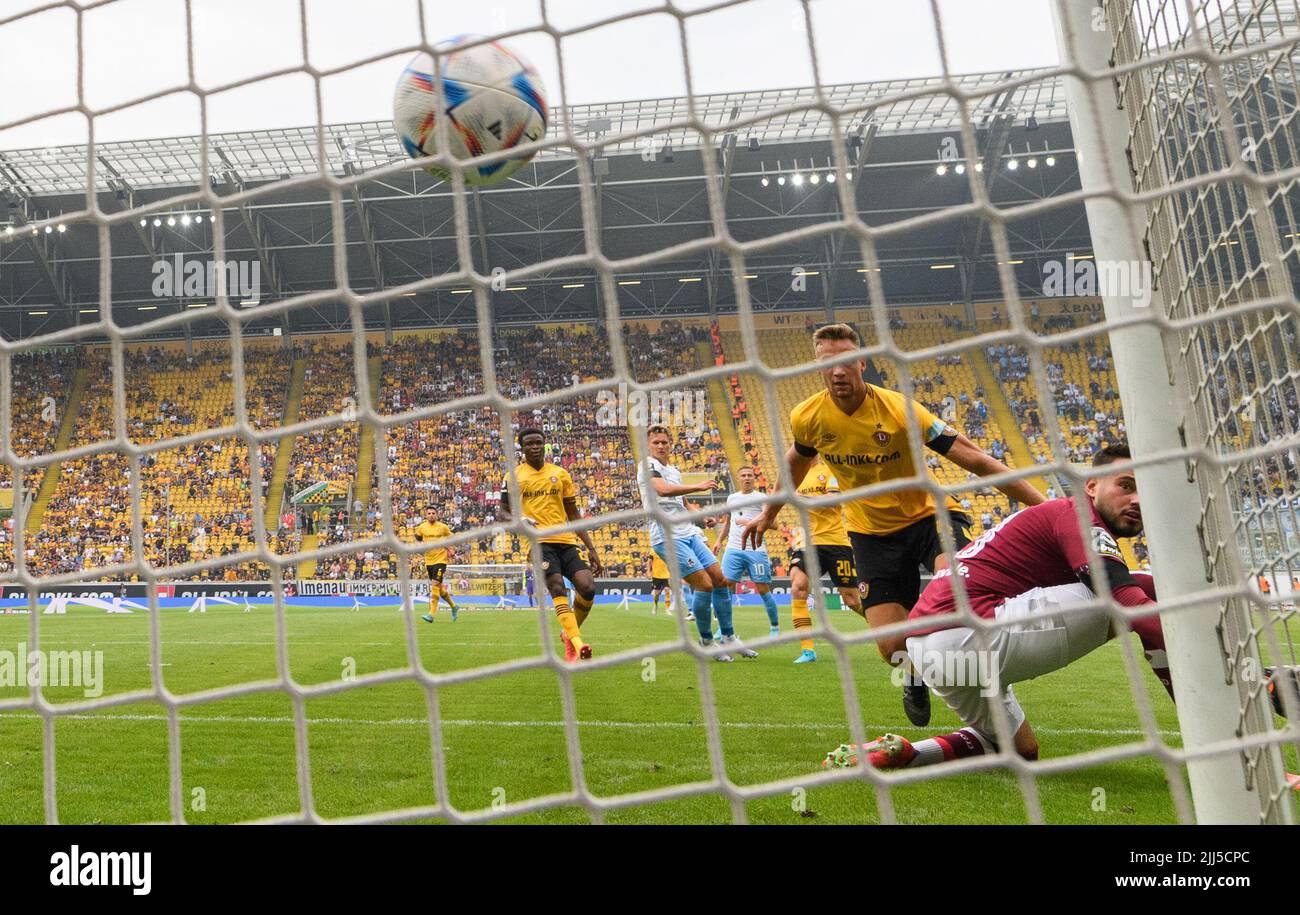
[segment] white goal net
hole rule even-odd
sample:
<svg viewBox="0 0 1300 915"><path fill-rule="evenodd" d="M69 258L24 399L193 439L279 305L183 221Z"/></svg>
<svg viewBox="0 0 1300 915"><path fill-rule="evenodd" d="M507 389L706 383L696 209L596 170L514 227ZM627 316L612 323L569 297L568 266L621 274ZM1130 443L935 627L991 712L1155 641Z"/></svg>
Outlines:
<svg viewBox="0 0 1300 915"><path fill-rule="evenodd" d="M1291 725L1273 714L1263 668L1300 664L1300 300L1300 145L1297 5L1276 0L1050 0L1060 33L1061 66L1006 75L942 72L927 80L830 86L819 70L819 36L846 25L809 0L791 0L791 54L807 54L814 84L802 90L707 95L693 91L691 54L683 54L685 97L579 111L551 85L551 119L535 163L560 163L546 178L522 169L506 184L477 190L464 179L482 157L433 187L392 138L330 126L322 108L277 162L209 135L166 144L180 177L139 194L151 150L105 154L94 142L55 150L0 150L0 184L11 202L0 257L20 257L54 289L71 322L51 329L37 320L0 342L0 422L12 500L3 581L36 608L43 593L81 581L136 579L149 587L148 686L72 701L51 701L40 687L0 695L0 726L19 715L39 720L41 817L60 821L60 722L142 703L165 710L167 817L184 823L193 811L183 763L187 716L209 704L271 695L288 703L294 739L285 754L299 808L271 822L481 821L578 809L596 823L622 810L701 797L718 801L733 822L747 822L751 804L847 784L863 787L879 822L906 820L901 799L943 780L1007 773L1025 821L1046 822L1041 783L1137 759L1150 763L1177 821L1291 823L1297 814L1284 774L1300 745L1300 697L1284 695ZM1129 562L1148 561L1161 596L1173 672L1199 684L1179 695L1178 729L1159 725L1139 651L1121 639L1123 703L1132 699L1134 726L1092 747L1085 727L1059 729L1086 743L1029 762L1004 745L976 762L883 773L863 768L741 773L727 739L726 695L714 663L681 613L653 640L566 665L545 611L536 655L431 670L420 659L428 545L412 535L426 503L453 507L449 593L543 608L543 550L511 490L512 522L496 521L502 480L519 459L518 430L538 423L577 465L584 518L561 529L597 533L620 578L649 578L645 522L668 516L642 507L633 455L647 454L646 424L629 423L615 445L581 424L605 392L679 395L678 408L707 403L711 419L682 439L698 479L729 477L723 452L759 469L768 493L794 503L784 527L811 540L810 500L796 497L785 465L790 409L816 383L807 326L852 321L884 383L912 399L997 402L1005 412L962 428L982 445L1005 447L1012 479L1041 480L1053 496L1082 491L1091 436L1128 432L1144 493L1145 539ZM448 788L446 696L534 671L555 678L569 788L501 803L456 804ZM693 663L707 773L642 790L592 782L588 728L577 698L582 679L671 658ZM427 713L432 769L423 799L337 818L321 813L311 777L318 758L308 704L391 684L411 685ZM193 693L175 690L159 583L227 576L270 579L274 597L273 670ZM256 302L223 285L210 297L168 296L168 307L115 301L114 244L150 245L156 223L193 214L211 225L210 244L181 252L217 261L256 260L271 292ZM321 681L294 667L290 649L302 597L386 596L403 605L404 666ZM1021 274L1019 223L1086 201L1097 270L1150 271L1149 300L1099 281L1084 320L1046 320L1042 276ZM833 665L844 740L862 745L899 709L865 705L862 683L889 679L870 630L834 621L821 588L813 588L812 633ZM681 162L688 153L700 219L687 232L668 227L647 250L611 254L624 216L655 206L629 193L613 204L621 160ZM710 15L770 12L771 3L739 0L630 9L570 28L538 5L527 29L553 42L561 75L570 43L666 17L682 46ZM916 159L960 190L934 204L866 200L859 191L882 144L936 138ZM1037 127L1069 104L1081 188L995 200L993 175L1066 163L1064 147L1008 142L1012 125ZM310 193L320 205L285 244L327 252L326 267L295 288L278 271L259 205L291 206ZM563 179L570 223L565 249L534 247L495 195L540 190ZM984 530L1011 509L979 481L919 466L913 486L958 500ZM329 78L424 51L444 61L433 16L421 5L409 46L336 67L298 66L318 94ZM549 280L559 295L595 292L584 315L552 300L530 328L507 327L501 298ZM365 194L378 188L428 207L386 250ZM938 277L960 274L956 289L900 302L890 270L898 264ZM76 424L41 423L40 372L85 410ZM105 118L141 100L92 105L80 85L74 103L0 124L2 132L60 113ZM292 322L333 307L344 317L341 335L321 344ZM83 20L94 13L69 0L0 16L0 34L49 11ZM600 727L654 728L652 704L603 710ZM826 202L811 218L770 196L808 181ZM786 321L791 289L833 274L844 276ZM58 241L65 231L91 238L93 266L65 264ZM316 493L345 505L346 522L309 502L297 516L281 492ZM708 307L672 326L672 297L700 286ZM203 90L191 72L180 86L208 104L265 76ZM816 159L766 157L759 147L817 141ZM20 618L33 651L66 619ZM210 506L183 473L198 458L212 465ZM581 354L585 370L537 378L556 353ZM401 313L416 327L464 318L453 337L402 332ZM295 477L298 457L333 447L318 476ZM945 3L916 5L933 23L942 61ZM1069 402L1096 380L1099 421ZM290 38L310 56L312 4ZM508 44L521 30L496 20L481 30ZM1100 596L1121 632L1130 618L1108 593ZM672 345L650 341L634 324L651 319ZM789 632L767 643L774 660L799 640ZM421 375L429 351L456 372ZM842 494L840 501L898 491L890 484ZM230 409L204 402L202 390L228 391ZM233 254L226 243L240 225L252 242ZM780 289L759 285L773 263L784 272ZM485 260L493 231L503 238L500 263ZM688 517L710 523L719 509L702 503ZM818 266L791 273L779 251ZM165 338L188 355L150 353ZM669 291L640 298L655 274ZM184 45L197 42L185 1ZM121 501L101 532L99 507ZM746 143L761 166L736 165ZM789 720L772 740L813 724ZM205 519L244 505L220 525ZM923 432L909 416L915 454Z"/></svg>

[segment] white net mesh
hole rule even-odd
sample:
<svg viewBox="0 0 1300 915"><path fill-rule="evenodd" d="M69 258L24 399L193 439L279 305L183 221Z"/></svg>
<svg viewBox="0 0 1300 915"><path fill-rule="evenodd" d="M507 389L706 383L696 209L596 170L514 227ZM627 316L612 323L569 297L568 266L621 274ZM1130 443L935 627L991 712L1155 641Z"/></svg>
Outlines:
<svg viewBox="0 0 1300 915"><path fill-rule="evenodd" d="M91 193L82 209L55 215L31 209L5 241L29 244L56 286L61 275L44 237L63 223L93 226L99 247L97 304L73 328L3 341L0 407L14 495L9 580L30 594L78 580L136 576L149 584L148 687L56 704L40 688L0 702L0 714L39 717L43 819L60 820L58 723L145 702L164 711L169 819L184 822L193 811L181 744L185 716L207 704L267 695L286 698L298 810L271 820L319 822L309 702L393 684L414 684L426 700L433 775L425 800L341 817L349 821L485 820L579 807L596 822L616 810L702 796L719 797L736 823L749 819L749 803L852 780L868 787L880 821L900 819L896 795L954 773L947 765L884 776L868 767L849 771L735 774L724 722L712 663L679 616L676 637L601 656L580 669L562 663L551 643L549 614L540 615L541 653L438 672L421 662L414 544L404 515L433 491L409 456L429 441L452 442L439 467L448 478L490 452L493 472L463 483L489 493L515 459L514 432L541 410L582 417L602 390L697 392L716 384L712 410L732 406L742 452L767 472L770 489L794 498L781 456L789 442L785 413L810 376L805 336L791 349L751 295L752 267L776 247L826 242L835 262L856 249L863 288L846 307L827 286L824 316L857 321L890 386L918 398L943 374L1006 388L1009 415L1036 428L1012 476L1078 486L1086 437L1071 432L1072 362L1086 340L1105 342L1106 322L1052 336L1015 277L1011 222L1052 208L1046 200L1010 210L994 205L986 179L1006 149L988 136L989 118L1045 116L1058 102L1058 72L964 78L947 72L923 85L822 86L814 1L793 4L816 86L741 99L694 94L689 54L684 54L686 99L645 105L616 128L558 104L541 155L570 160L582 236L573 253L546 259L521 250L497 273L484 261L483 200L456 175L440 192L451 263L415 282L386 287L366 218L348 220L358 187L401 179L412 167L319 122L277 159L208 136L163 143L193 190L137 205L124 172L87 147L57 170L32 152L5 154L11 188L31 196L65 189L70 176L90 191L119 190L120 208ZM1151 213L1148 237L1160 284L1163 334L1179 357L1197 422L1187 435L1202 494L1208 581L1222 590L1225 669L1241 690L1241 752L1253 772L1268 749L1297 738L1268 721L1260 680L1237 675L1245 661L1296 664L1295 608L1278 593L1300 572L1295 503L1296 367L1292 245L1295 7L1280 3L1198 4L1186 23L1181 2L1117 4L1106 12L1125 71L1120 83L1133 123L1135 183ZM708 775L645 790L592 789L581 726L574 684L603 670L685 654L695 665ZM556 677L570 789L484 806L454 804L449 789L445 697L457 687L543 670ZM114 320L112 239L193 205L211 216L213 260L226 261L230 225L243 220L272 294L252 311L233 294L131 325ZM153 584L226 573L267 573L274 598L273 666L258 678L187 693L169 685L165 625ZM404 608L405 666L324 681L295 672L284 584L292 578L343 582L371 565L394 580ZM708 205L706 234L616 260L603 251L601 156L649 149L698 147ZM827 142L836 216L762 237L729 220L728 193L737 134L766 126L775 141L815 136ZM955 133L970 200L882 225L867 220L855 195L871 139L882 126L921 132L943 121ZM881 244L957 225L964 259L991 241L1001 312L974 303L972 279L962 308L941 307L944 333L894 322L881 272ZM1138 710L1131 738L1027 763L1011 751L1005 716L997 721L1004 749L957 769L1008 771L1025 820L1045 821L1039 781L1141 757L1154 760L1180 820L1194 819L1180 769L1187 758L1153 712L1135 651L1124 642L1123 664ZM645 370L642 346L624 326L623 277L703 256L712 302L729 281L736 317L698 360L691 337ZM529 383L525 369L558 348L498 327L493 296L551 273L585 269L599 292L598 320L565 346L583 354L587 378L559 387ZM285 295L252 205L309 189L325 192L331 271L312 291ZM292 488L295 456L324 441L339 458L350 521L294 538L278 521ZM375 309L428 290L454 293L473 305L473 332L422 344L367 333ZM882 715L864 710L854 662L883 631L842 632L816 597L814 634L833 648L847 736L861 744ZM173 525L173 514L195 513L205 495L169 486L165 470L199 455L216 470L212 497L246 508L242 539ZM71 563L40 536L45 525L88 511L87 500L122 498L127 527L83 544L94 562ZM284 350L252 335L333 302L347 309L351 336ZM158 372L135 343L204 322L222 322L225 338ZM504 554L541 566L539 546L522 521L503 529L468 511L448 544L475 554L484 538L516 537ZM625 466L626 492L568 529L641 528L646 518ZM35 358L83 419L43 426L33 420L42 393L30 383ZM399 393L419 380L420 345L446 348L438 363L467 382L422 398ZM952 493L1000 518L1004 504L944 470L909 481L941 498ZM359 237L370 250L370 287L354 278L349 243ZM555 27L542 6L541 18L564 69L562 42L590 31ZM711 9L666 9L685 48L691 21ZM1252 125L1252 164L1243 164L1229 127ZM475 578L512 586L522 575L509 563ZM1269 780L1260 810L1271 819L1286 802ZM102 340L98 349L33 356L35 349ZM1271 596L1240 588L1241 574L1275 581ZM645 429L637 427L616 454L646 453ZM440 38L421 14L418 48L431 53ZM42 645L42 614L30 614L26 639L33 651ZM95 110L80 92L71 110L93 118L124 106ZM319 101L322 80L352 67L308 71ZM982 427L978 441L1018 437L1016 431ZM1024 407L1009 385L1023 360ZM594 29L637 21L635 12L613 15ZM80 21L87 11L69 1L40 9L66 9ZM808 528L808 500L790 522ZM910 444L920 454L921 430L910 424Z"/></svg>
<svg viewBox="0 0 1300 915"><path fill-rule="evenodd" d="M1199 523L1208 579L1240 591L1223 603L1219 631L1225 658L1225 677L1239 689L1239 734L1268 734L1271 716L1260 680L1249 673L1261 656L1292 665L1296 656L1295 602L1288 598L1298 564L1295 514L1297 402L1294 217L1295 182L1286 173L1295 166L1296 6L1288 3L1138 3L1109 6L1116 61L1145 65L1117 80L1117 92L1131 120L1130 149L1136 191L1150 193L1145 240L1165 317L1180 324L1165 335L1193 402L1184 428L1187 445L1201 452L1190 465L1203 500ZM1269 819L1290 802L1268 773L1268 744L1244 750L1247 780L1260 779L1262 817Z"/></svg>

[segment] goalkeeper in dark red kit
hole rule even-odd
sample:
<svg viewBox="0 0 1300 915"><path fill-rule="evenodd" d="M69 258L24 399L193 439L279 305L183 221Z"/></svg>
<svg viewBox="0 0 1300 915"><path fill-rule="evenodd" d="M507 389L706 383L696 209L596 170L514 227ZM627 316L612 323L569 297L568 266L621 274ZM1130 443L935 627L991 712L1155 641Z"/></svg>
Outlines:
<svg viewBox="0 0 1300 915"><path fill-rule="evenodd" d="M850 766L863 754L876 768L898 768L930 764L998 751L992 703L1002 704L1017 753L1028 760L1038 758L1039 745L1011 685L1058 670L1098 648L1115 635L1111 615L1105 608L1084 606L1095 599L1092 570L1079 525L1075 498L1052 500L1015 513L956 554L956 567L938 572L909 615L911 621L934 618L935 625L912 632L906 640L908 657L929 686L966 725L955 732L915 742L890 733L860 748L847 744L828 754L824 766ZM1127 445L1112 445L1095 454L1093 467L1111 467L1113 472L1086 481L1083 497L1092 522L1088 535L1116 603L1129 609L1155 604L1151 575L1129 571L1116 539L1135 536L1143 530L1140 501ZM1154 614L1130 620L1154 674L1174 697L1159 615ZM958 611L951 576L960 574L973 612L983 619L1005 621L1007 626L987 631L983 641L972 628L942 618ZM1275 709L1282 714L1278 683L1296 683L1296 668L1285 668L1283 677L1267 671Z"/></svg>

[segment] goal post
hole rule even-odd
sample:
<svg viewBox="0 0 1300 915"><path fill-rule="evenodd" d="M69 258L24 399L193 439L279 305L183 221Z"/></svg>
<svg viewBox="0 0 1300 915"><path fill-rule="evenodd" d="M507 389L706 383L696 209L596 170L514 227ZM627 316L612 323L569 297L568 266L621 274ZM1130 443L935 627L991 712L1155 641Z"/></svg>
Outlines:
<svg viewBox="0 0 1300 915"><path fill-rule="evenodd" d="M528 605L526 581L527 566L523 564L501 564L497 565L449 565L442 583L456 599L468 597L473 602L480 602L484 599L497 601L502 600L511 605ZM427 595L429 586L428 580L418 583Z"/></svg>
<svg viewBox="0 0 1300 915"><path fill-rule="evenodd" d="M1096 265L1129 270L1128 275L1150 278L1146 290L1100 288L1130 446L1135 459L1153 571L1161 600L1178 606L1161 614L1172 676L1178 685L1177 709L1196 820L1201 823L1291 822L1278 737L1257 674L1262 664L1252 622L1248 586L1236 544L1233 502L1224 475L1233 445L1203 393L1216 385L1210 360L1195 359L1208 323L1168 324L1202 317L1261 291L1251 284L1225 284L1201 269L1214 258L1195 191L1176 193L1169 188L1199 170L1187 148L1221 138L1222 123L1198 121L1203 133L1182 135L1187 122L1170 111L1179 105L1205 105L1155 87L1171 73L1140 69L1116 70L1170 50L1156 45L1155 29L1137 30L1137 19L1176 11L1151 12L1150 6L1182 7L1181 0L1152 4L1120 0L1099 4L1052 0L1061 65L1070 69L1065 88ZM1276 269L1261 271L1265 290L1286 275L1275 245L1259 244L1259 258ZM1246 224L1223 221L1221 243L1246 250ZM1249 219L1271 223L1269 208L1258 198ZM1185 31L1176 43L1193 41Z"/></svg>

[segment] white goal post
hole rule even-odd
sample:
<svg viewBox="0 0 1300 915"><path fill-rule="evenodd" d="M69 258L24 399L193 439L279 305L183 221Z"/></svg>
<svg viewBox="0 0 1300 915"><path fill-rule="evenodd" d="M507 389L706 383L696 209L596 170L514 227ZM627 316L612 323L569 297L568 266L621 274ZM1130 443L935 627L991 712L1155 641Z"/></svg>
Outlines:
<svg viewBox="0 0 1300 915"><path fill-rule="evenodd" d="M1218 184L1177 191L1175 185L1217 173L1222 184L1245 174L1234 114L1241 115L1258 78L1248 57L1229 65L1186 60L1190 51L1223 53L1269 37L1259 23L1277 15L1277 4L1259 0L1239 19L1235 10L1216 10L1215 21L1201 8L1190 21L1183 0L1109 0L1103 4L1053 0L1061 66L1070 68L1066 91L1097 269L1136 269L1153 278L1154 296L1143 302L1129 289L1101 289L1132 453L1135 459L1158 594L1172 609L1161 614L1177 696L1177 707L1196 818L1199 823L1292 822L1279 745L1288 737L1276 730L1260 681L1260 642L1271 638L1274 658L1295 653L1286 629L1267 606L1255 624L1251 579L1272 562L1247 569L1237 542L1246 514L1235 483L1240 466L1261 465L1290 445L1264 437L1249 443L1227 434L1227 414L1211 395L1226 371L1224 350L1253 365L1262 356L1250 338L1222 340L1221 333L1284 324L1284 310L1257 311L1260 299L1295 306L1278 240L1282 234L1270 188L1251 183L1221 192ZM1286 394L1260 384L1243 386L1240 395L1253 409L1269 415L1271 398ZM1267 137L1294 131L1294 108L1278 122L1251 125ZM1252 444L1266 451L1252 460L1232 453ZM1281 375L1294 394L1295 369ZM1215 251L1232 248L1226 261Z"/></svg>

